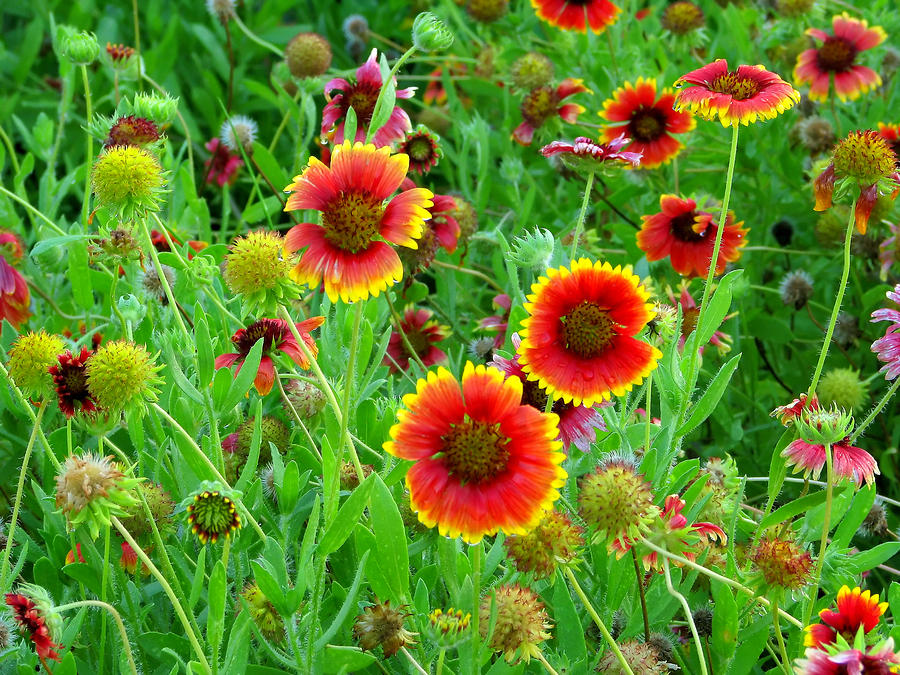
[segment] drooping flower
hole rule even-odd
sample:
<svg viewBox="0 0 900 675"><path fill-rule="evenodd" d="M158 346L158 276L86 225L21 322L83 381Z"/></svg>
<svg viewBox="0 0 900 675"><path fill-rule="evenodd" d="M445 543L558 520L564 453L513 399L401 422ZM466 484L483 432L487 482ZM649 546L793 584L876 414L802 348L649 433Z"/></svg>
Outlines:
<svg viewBox="0 0 900 675"><path fill-rule="evenodd" d="M215 359L215 368L229 367L237 363L236 373L240 371L245 359L257 341L263 340L262 356L254 382L255 387L261 396L267 395L274 385L276 374L274 363L271 356L273 350L282 352L288 356L302 369L308 369L310 364L293 335L286 321L279 319L263 318L236 332L231 339L238 352L222 354ZM313 356L317 356L318 348L310 333L324 323L324 317L318 316L309 318L295 325L300 336Z"/></svg>
<svg viewBox="0 0 900 675"><path fill-rule="evenodd" d="M119 561L119 565L125 572L134 575L137 570L139 559L137 552L131 546L127 541L121 541L121 553ZM151 573L148 567L141 565L141 574L146 577Z"/></svg>
<svg viewBox="0 0 900 675"><path fill-rule="evenodd" d="M210 140L204 147L213 154L204 164L206 168L205 184L215 182L220 188L234 183L237 177L237 171L245 164L239 154L233 152L217 137Z"/></svg>
<svg viewBox="0 0 900 675"><path fill-rule="evenodd" d="M855 204L855 226L860 234L865 234L870 216L880 195L890 194L892 199L897 193L900 176L896 168L897 156L883 137L873 130L857 130L851 132L835 146L832 161L814 181L815 211L823 211L831 207L836 184L845 183L856 184L860 192Z"/></svg>
<svg viewBox="0 0 900 675"><path fill-rule="evenodd" d="M900 310L893 308L882 308L872 313L871 318L872 323L887 321L892 323L887 329L884 336L873 342L872 349L878 360L885 364L879 371L885 373L885 379L890 381L900 376ZM893 301L896 305L900 305L900 283L887 293L887 298Z"/></svg>
<svg viewBox="0 0 900 675"><path fill-rule="evenodd" d="M874 485L874 476L880 473L875 459L866 451L850 444L849 438L832 445L833 471L835 478L839 480L846 478L858 484L864 481L869 485ZM826 453L824 445L809 442L801 438L790 443L781 453L787 460L787 466L795 466L794 473L802 471L807 476L818 477L826 462Z"/></svg>
<svg viewBox="0 0 900 675"><path fill-rule="evenodd" d="M334 150L329 167L311 156L307 167L284 191L292 191L284 210L313 209L322 212L322 224L302 223L291 228L285 238L286 249L289 253L302 252L292 274L295 281L316 287L324 280L325 292L331 301L353 302L377 295L402 278L402 263L390 243L415 249L430 214L427 209L433 206L431 191L423 188L408 189L391 198L392 194L401 186L408 170L408 156L391 154L390 149L346 141Z"/></svg>
<svg viewBox="0 0 900 675"><path fill-rule="evenodd" d="M82 346L81 352L76 356L69 350L58 356L57 365L49 367L48 371L52 376L58 398L58 404L61 411L68 417L73 417L78 411L85 414L96 412L96 403L87 385L86 365L93 352Z"/></svg>
<svg viewBox="0 0 900 675"><path fill-rule="evenodd" d="M848 642L852 642L861 627L866 635L873 630L888 607L888 602L879 603L879 596L871 594L869 590L863 592L858 586L852 590L844 584L837 594L835 610L823 609L818 615L823 622L806 626L804 644L808 647L822 648L835 642L838 635L843 636Z"/></svg>
<svg viewBox="0 0 900 675"><path fill-rule="evenodd" d="M681 134L695 128L696 122L690 113L672 110L676 95L669 89L664 89L658 99L656 80L639 77L633 86L629 81L613 92L612 98L606 100L599 115L610 123L603 132L603 136L608 143L623 134L632 140L627 147L629 151L642 154L640 167L651 169L668 162L677 155L684 146L671 134Z"/></svg>
<svg viewBox="0 0 900 675"><path fill-rule="evenodd" d="M679 339L679 348L683 349L687 337L696 330L699 317L700 309L689 290L689 285L684 283L677 301L681 308L682 314L681 335ZM716 329L708 342L715 347L719 355L724 355L731 351L732 336L718 329ZM675 299L670 288L669 293L670 302L675 303ZM723 317L723 323L736 315L730 314ZM699 349L701 356L706 345L700 345Z"/></svg>
<svg viewBox="0 0 900 675"><path fill-rule="evenodd" d="M594 407L589 407L555 400L551 410L559 417L559 440L563 442L563 448L568 453L570 446L574 445L583 452L589 452L592 443L596 440L596 429L606 431L606 425L599 411ZM547 403L547 395L537 382L528 379L516 353L512 359L506 359L494 354L492 365L504 372L507 377L517 377L523 384L523 403L530 405L540 411L544 411ZM515 332L511 338L514 349L518 352L521 342L519 335Z"/></svg>
<svg viewBox="0 0 900 675"><path fill-rule="evenodd" d="M519 360L530 380L536 381L548 394L565 402L590 407L613 396L621 396L655 369L662 352L636 337L653 317L649 295L631 269L583 259L572 261L570 267L549 268L533 287L524 309L530 314L522 323L522 341L518 350Z"/></svg>
<svg viewBox="0 0 900 675"><path fill-rule="evenodd" d="M228 538L242 526L241 518L237 511L235 502L220 489L211 489L218 486L210 484L206 489L202 489L194 494L187 505L188 523L192 531L198 538L203 545L209 542L215 543L221 538Z"/></svg>
<svg viewBox="0 0 900 675"><path fill-rule="evenodd" d="M707 276L719 224L714 222L714 214L698 210L694 199L684 199L672 194L665 194L660 197L660 213L642 216L641 230L637 234L637 244L651 262L669 257L674 270L685 276ZM716 264L716 274L724 273L727 263L737 261L741 255L740 249L746 245L746 235L750 230L742 228L743 221L735 222L734 212L728 212Z"/></svg>
<svg viewBox="0 0 900 675"><path fill-rule="evenodd" d="M820 47L808 49L799 54L794 70L793 77L798 84L810 83L809 98L814 101L826 101L833 75L836 94L841 101L857 99L861 94L881 85L881 77L870 68L857 64L857 57L860 52L873 48L885 40L887 36L884 30L877 26L870 29L866 21L852 18L846 13L832 17L833 35L814 28L807 29L806 33L823 43Z"/></svg>
<svg viewBox="0 0 900 675"><path fill-rule="evenodd" d="M443 366L418 381L416 393L404 396L405 409L398 411L398 423L393 426L384 448L390 455L415 462L406 477L411 507L426 526L437 527L441 535L451 537L462 536L465 541L475 543L501 529L507 534L523 534L536 525L559 496L558 490L567 475L560 465L565 456L559 449L557 415L541 413L522 402L522 384L517 378L505 378L498 370L467 362L460 382Z"/></svg>
<svg viewBox="0 0 900 675"><path fill-rule="evenodd" d="M440 145L440 138L424 125L419 124L416 128L405 133L403 140L399 143L398 152L405 154L409 157L409 170L419 174L426 174L434 167L443 156L443 152Z"/></svg>
<svg viewBox="0 0 900 675"><path fill-rule="evenodd" d="M506 294L499 294L492 299L492 304L499 309L503 310L502 314L486 316L478 322L479 329L497 333L494 339L494 345L496 349L501 348L505 342L512 302L510 297Z"/></svg>
<svg viewBox="0 0 900 675"><path fill-rule="evenodd" d="M323 111L321 130L322 135L333 132L333 144L338 145L345 143L344 128L348 108L353 107L357 120L357 129L354 142L364 142L378 96L383 84L377 50L373 49L365 63L357 69L355 81L351 82L343 78L335 78L326 83L324 90L327 103ZM394 107L387 121L374 136L372 140L376 147L380 148L402 139L404 134L412 128L408 114L399 107ZM396 99L411 99L416 89L412 88L396 89Z"/></svg>
<svg viewBox="0 0 900 675"><path fill-rule="evenodd" d="M56 650L63 647L55 641L61 638L62 620L60 616L55 610L49 595L45 589L31 584L23 584L17 589L19 593L6 593L5 602L12 610L14 619L20 629L32 643L36 653L40 659L61 660Z"/></svg>
<svg viewBox="0 0 900 675"><path fill-rule="evenodd" d="M496 606L496 620L488 645L493 650L503 652L505 659L511 663L521 660L529 662L530 658L540 655L539 644L551 637L549 631L551 627L549 617L543 604L533 590L518 584L498 586L483 598L479 607L479 627L482 637L488 637L487 633L491 623L492 605Z"/></svg>
<svg viewBox="0 0 900 675"><path fill-rule="evenodd" d="M24 254L23 245L19 237L11 232L0 231L0 324L5 319L15 328L25 322L31 314L29 310L30 300L30 293L26 280L12 264L22 259Z"/></svg>
<svg viewBox="0 0 900 675"><path fill-rule="evenodd" d="M577 137L573 143L565 141L554 141L540 149L542 155L549 158L558 155L563 164L574 170L589 171L598 171L606 167L622 166L629 163L632 168L639 166L642 160L642 153L622 150L630 141L622 134L606 143L598 143L587 137Z"/></svg>
<svg viewBox="0 0 900 675"><path fill-rule="evenodd" d="M403 647L414 644L416 633L404 629L404 620L412 615L406 611L406 606L390 607L390 600L379 602L376 597L374 605L366 607L361 615L357 616L353 628L353 634L364 651L370 651L381 645L385 659L393 656Z"/></svg>
<svg viewBox="0 0 900 675"><path fill-rule="evenodd" d="M449 327L439 324L432 311L425 309L416 309L411 306L404 310L404 314L399 325L399 329L395 326L391 334L383 364L388 366L391 373L399 372L398 368L408 370L412 358L398 330L402 330L415 353L426 367L447 362L447 354L435 345L448 337L450 333Z"/></svg>
<svg viewBox="0 0 900 675"><path fill-rule="evenodd" d="M531 145L535 130L557 115L564 121L571 124L577 122L578 115L586 110L583 106L573 103L562 104L562 101L572 95L590 91L580 79L566 78L555 89L549 85L532 90L523 100L520 109L524 121L514 130L512 136L515 141L524 146Z"/></svg>
<svg viewBox="0 0 900 675"><path fill-rule="evenodd" d="M720 59L684 75L675 82L676 88L685 84L694 85L679 90L675 96L674 110L688 110L708 120L719 120L723 126L747 125L760 119L764 120L773 119L800 101L800 94L776 74L769 72L761 65L741 65L734 71L729 71L727 61Z"/></svg>
<svg viewBox="0 0 900 675"><path fill-rule="evenodd" d="M563 30L570 30L585 33L589 27L596 34L601 33L607 28L616 22L618 15L623 11L609 0L531 0L531 4L540 19Z"/></svg>

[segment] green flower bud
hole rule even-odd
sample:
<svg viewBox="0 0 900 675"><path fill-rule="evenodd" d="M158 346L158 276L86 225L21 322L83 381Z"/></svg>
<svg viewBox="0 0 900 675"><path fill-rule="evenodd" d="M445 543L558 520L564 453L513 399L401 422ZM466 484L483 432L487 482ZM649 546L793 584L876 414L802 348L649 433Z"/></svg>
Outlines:
<svg viewBox="0 0 900 675"><path fill-rule="evenodd" d="M135 93L130 106L124 104L121 114L131 114L137 117L152 120L161 128L170 125L176 117L179 99L170 97L165 94L151 93Z"/></svg>
<svg viewBox="0 0 900 675"><path fill-rule="evenodd" d="M546 230L535 227L535 231L516 238L512 245L512 250L509 255L510 260L522 268L542 271L550 265L550 260L553 253L555 240L553 234Z"/></svg>
<svg viewBox="0 0 900 675"><path fill-rule="evenodd" d="M414 20L412 32L412 40L415 47L419 50L425 52L440 51L448 49L454 41L454 35L443 21L431 12L422 12Z"/></svg>
<svg viewBox="0 0 900 675"><path fill-rule="evenodd" d="M65 36L63 43L63 52L66 58L75 65L82 66L86 66L92 63L99 57L101 50L96 38L92 33L82 32Z"/></svg>

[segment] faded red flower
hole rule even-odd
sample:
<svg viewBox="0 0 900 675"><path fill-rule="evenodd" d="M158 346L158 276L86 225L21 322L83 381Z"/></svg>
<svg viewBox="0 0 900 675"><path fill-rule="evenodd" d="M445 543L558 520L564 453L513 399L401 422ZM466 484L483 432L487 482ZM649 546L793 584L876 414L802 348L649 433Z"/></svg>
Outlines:
<svg viewBox="0 0 900 675"><path fill-rule="evenodd" d="M69 350L58 356L58 364L49 368L55 385L60 410L69 418L74 416L78 411L85 414L97 412L97 407L87 385L86 365L93 352L82 346L81 352L76 356Z"/></svg>
<svg viewBox="0 0 900 675"><path fill-rule="evenodd" d="M447 354L435 345L450 335L449 327L439 324L430 310L407 307L399 325L411 346L423 364L427 367L447 361ZM402 370L408 370L412 356L407 349L399 332L395 326L390 338L387 349L387 353L383 360L383 365L387 365L392 373L398 372L397 364Z"/></svg>
<svg viewBox="0 0 900 675"><path fill-rule="evenodd" d="M848 438L832 446L833 471L836 479L849 479L858 484L864 480L867 485L874 485L874 476L880 473L875 459L865 450L851 445ZM796 439L780 453L787 459L788 466L795 466L794 473L802 471L805 476L811 475L817 479L826 462L826 454L824 445L812 443L802 439Z"/></svg>
<svg viewBox="0 0 900 675"><path fill-rule="evenodd" d="M531 144L535 130L557 115L564 121L571 124L577 122L578 115L586 110L583 106L572 103L562 104L562 101L572 95L579 93L590 92L581 79L567 78L561 82L559 86L555 88L548 86L537 88L527 94L520 107L523 121L514 131L512 135L513 139L520 144L526 146Z"/></svg>

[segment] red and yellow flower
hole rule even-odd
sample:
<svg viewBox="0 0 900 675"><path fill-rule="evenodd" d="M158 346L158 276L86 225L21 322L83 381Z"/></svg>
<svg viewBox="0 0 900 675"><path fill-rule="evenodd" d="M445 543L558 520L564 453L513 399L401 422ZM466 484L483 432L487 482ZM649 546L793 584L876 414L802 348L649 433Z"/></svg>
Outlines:
<svg viewBox="0 0 900 675"><path fill-rule="evenodd" d="M570 267L551 268L533 285L525 309L530 316L522 321L522 341L518 349L519 360L529 379L537 382L548 394L565 402L590 407L611 397L623 395L655 369L662 352L636 337L654 316L648 293L629 268L582 259L572 262Z"/></svg>
<svg viewBox="0 0 900 675"><path fill-rule="evenodd" d="M59 408L69 419L79 412L86 414L97 412L96 402L88 388L87 380L86 365L93 352L82 346L81 352L76 355L69 350L58 356L58 363L48 369L54 383L58 399Z"/></svg>
<svg viewBox="0 0 900 675"><path fill-rule="evenodd" d="M238 330L231 339L238 352L222 354L215 359L215 368L229 367L237 362L236 373L240 371L245 359L257 341L263 340L262 356L253 384L261 396L267 395L274 386L276 374L274 363L270 355L273 350L280 351L287 355L301 368L308 369L310 365L289 327L286 321L280 319L264 318L253 323L246 328ZM312 356L318 355L318 348L310 333L324 323L324 317L316 316L295 324L296 329Z"/></svg>
<svg viewBox="0 0 900 675"><path fill-rule="evenodd" d="M839 634L852 643L860 627L866 635L873 630L888 607L888 602L879 603L879 595L873 595L867 590L863 592L858 586L851 591L845 584L837 594L835 610L823 609L818 615L823 622L807 626L804 644L808 647L822 648L835 642Z"/></svg>
<svg viewBox="0 0 900 675"><path fill-rule="evenodd" d="M15 328L26 321L31 314L29 310L30 294L26 281L21 274L12 264L21 260L24 254L22 243L18 236L10 232L0 231L0 323L5 319Z"/></svg>
<svg viewBox="0 0 900 675"><path fill-rule="evenodd" d="M671 194L665 194L660 197L660 213L642 216L641 230L637 234L637 246L647 254L648 261L654 261L669 257L674 270L684 276L705 276L708 272L718 228L711 213L697 210L697 203L692 199L683 199ZM716 273L721 275L728 263L738 260L742 254L740 250L746 243L745 235L750 231L742 228L743 221L735 223L733 212L728 212L716 265Z"/></svg>
<svg viewBox="0 0 900 675"><path fill-rule="evenodd" d="M534 132L553 117L557 115L566 122L572 124L577 122L578 115L586 110L583 106L573 103L562 104L562 101L572 95L579 93L590 92L581 79L567 78L560 83L558 87L545 86L532 90L524 99L520 107L523 121L513 132L512 136L515 141L524 146L530 145L533 139Z"/></svg>
<svg viewBox="0 0 900 675"><path fill-rule="evenodd" d="M774 118L800 101L800 94L776 74L768 71L761 65L741 65L734 71L729 71L727 61L719 58L714 62L684 75L675 82L675 86L694 85L679 90L675 96L674 109L679 111L688 110L708 120L718 119L723 126L747 125L760 119L765 120Z"/></svg>
<svg viewBox="0 0 900 675"><path fill-rule="evenodd" d="M447 361L447 354L435 345L450 335L449 327L439 324L433 317L433 312L426 309L415 310L412 306L405 310L399 326L413 350L426 367ZM383 364L389 366L391 373L398 372L398 367L407 371L412 356L407 348L399 331L395 328L390 337Z"/></svg>
<svg viewBox="0 0 900 675"><path fill-rule="evenodd" d="M866 21L852 18L846 12L832 18L833 36L818 29L809 28L805 33L824 43L820 47L808 49L799 54L793 75L797 84L810 83L810 100L826 101L833 74L835 93L841 101L857 99L861 94L881 85L882 79L873 69L855 63L859 53L879 45L887 36L883 28L876 26L870 29Z"/></svg>
<svg viewBox="0 0 900 675"><path fill-rule="evenodd" d="M585 33L588 27L595 33L600 34L608 27L614 24L622 10L614 4L608 0L531 0L532 5L540 19L563 30L570 30Z"/></svg>
<svg viewBox="0 0 900 675"><path fill-rule="evenodd" d="M321 224L300 223L289 230L284 241L289 254L301 251L299 260L291 274L295 281L316 287L324 280L325 292L331 301L353 302L377 295L402 278L403 268L399 257L389 243L415 249L425 223L431 216L428 209L433 206L432 193L424 188L408 189L391 198L406 176L409 160L405 154L391 155L390 149L346 141L334 150L328 167L312 156L307 167L284 191L291 191L284 211L313 209L321 212Z"/></svg>
<svg viewBox="0 0 900 675"><path fill-rule="evenodd" d="M600 116L611 123L603 132L604 139L608 142L615 140L622 133L631 139L628 150L642 153L641 168L655 168L669 161L677 155L684 146L672 134L684 133L694 128L697 123L690 113L673 110L675 95L671 89L664 89L658 99L656 81L639 77L634 85L629 82L615 91L612 97L604 102Z"/></svg>
<svg viewBox="0 0 900 675"><path fill-rule="evenodd" d="M887 142L896 155L900 158L900 124L894 123L890 123L886 124L882 122L878 122L878 134L887 141Z"/></svg>
<svg viewBox="0 0 900 675"><path fill-rule="evenodd" d="M406 477L411 507L426 526L437 527L441 536L460 537L472 544L502 529L506 534L524 534L537 525L559 496L558 490L567 477L560 465L565 458L558 440L557 416L540 412L522 402L522 382L517 378L506 379L499 370L466 362L461 383L444 367L418 381L416 393L404 396L405 409L398 411L398 422L390 430L391 439L383 446L393 456L415 462Z"/></svg>

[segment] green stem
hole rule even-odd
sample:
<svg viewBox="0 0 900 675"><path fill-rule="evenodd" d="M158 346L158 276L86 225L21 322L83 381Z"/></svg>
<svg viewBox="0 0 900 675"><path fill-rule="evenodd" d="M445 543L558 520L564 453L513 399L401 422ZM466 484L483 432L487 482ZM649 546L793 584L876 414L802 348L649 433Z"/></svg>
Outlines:
<svg viewBox="0 0 900 675"><path fill-rule="evenodd" d="M164 272L156 248L152 243L152 239L148 225L145 219L141 219L141 223L144 235L149 245L148 249L161 286L167 299L173 315L180 329L186 340L186 344L193 344L193 338L183 321L178 305Z"/></svg>
<svg viewBox="0 0 900 675"><path fill-rule="evenodd" d="M15 174L18 175L20 168L14 146L10 138L1 125L0 128L0 139L2 139L7 149Z"/></svg>
<svg viewBox="0 0 900 675"><path fill-rule="evenodd" d="M141 52L140 35L140 27L138 7L138 0L132 0L132 13L135 41L135 52L134 57L137 61L140 67Z"/></svg>
<svg viewBox="0 0 900 675"><path fill-rule="evenodd" d="M609 632L607 628L580 585L570 568L566 565L564 573L594 622L600 631L608 645L615 655L619 663L622 670L628 675L634 675L633 671L624 657L619 647Z"/></svg>
<svg viewBox="0 0 900 675"><path fill-rule="evenodd" d="M641 607L644 626L645 643L650 641L650 630L648 613L644 589L643 576L639 565L635 548L632 545L631 550L636 578Z"/></svg>
<svg viewBox="0 0 900 675"><path fill-rule="evenodd" d="M94 600L81 600L53 607L55 612L62 612L83 607L97 607L106 610L113 618L117 627L131 672L134 675L138 673L126 630L122 619L117 610L106 602Z"/></svg>
<svg viewBox="0 0 900 675"><path fill-rule="evenodd" d="M32 405L10 377L8 371L0 361L0 374L12 390L16 398L31 419L33 424L38 425L38 417L32 409ZM39 427L38 434L45 451L54 467L58 473L61 469L61 465L59 461L56 457L43 431Z"/></svg>
<svg viewBox="0 0 900 675"><path fill-rule="evenodd" d="M702 675L708 675L708 670L702 644L693 617L690 607L685 597L676 589L672 583L668 559L664 557L662 560L664 573L667 589L670 595L678 600L682 607L685 613L685 617L690 629L697 651L697 657L699 662Z"/></svg>
<svg viewBox="0 0 900 675"><path fill-rule="evenodd" d="M350 415L350 403L354 381L354 373L359 341L359 333L364 307L364 301L358 301L354 309L354 319L349 350L348 361L344 380L343 405L342 409L344 413L341 418L340 437L346 444L360 483L366 479L360 462L348 432L348 427Z"/></svg>
<svg viewBox="0 0 900 675"><path fill-rule="evenodd" d="M573 240L571 252L571 257L574 261L576 254L579 240L583 226L587 208L589 203L594 180L594 172L590 171L588 175L584 195L573 235Z"/></svg>
<svg viewBox="0 0 900 675"><path fill-rule="evenodd" d="M231 16L239 28L245 35L246 37L259 46L269 50L280 58L284 57L283 51L277 47L257 36L244 24L236 13Z"/></svg>
<svg viewBox="0 0 900 675"><path fill-rule="evenodd" d="M702 319L710 297L727 216L732 187L739 132L739 125L735 123L733 127L733 133L726 179L725 191L716 230L716 237L701 301L699 307L694 338L699 338L699 329L702 324ZM690 356L688 375L686 382L687 391L684 398L680 413L678 426L681 426L695 382L696 372L701 345L694 343Z"/></svg>
<svg viewBox="0 0 900 675"><path fill-rule="evenodd" d="M772 602L772 615L773 625L778 645L782 659L782 665L786 674L787 675L791 675L791 672L788 667L790 660L788 656L783 636L777 611L778 607L777 600Z"/></svg>
<svg viewBox="0 0 900 675"><path fill-rule="evenodd" d="M560 675L547 661L542 652L538 651L536 652L535 657L543 666L547 672L551 675Z"/></svg>
<svg viewBox="0 0 900 675"><path fill-rule="evenodd" d="M165 577L161 573L116 516L111 516L111 522L134 551L143 564L157 580L169 599L185 631L189 641L197 657L201 663L206 673L212 672L204 651L197 638L182 606Z"/></svg>
<svg viewBox="0 0 900 675"><path fill-rule="evenodd" d="M104 528L104 554L103 567L101 577L101 596L100 600L105 603L107 599L106 595L107 589L109 570L110 548L110 527ZM101 626L99 652L99 669L101 675L104 671L106 632L106 622L105 617L101 620ZM102 447L102 435L98 440L98 450L100 455L103 456Z"/></svg>
<svg viewBox="0 0 900 675"><path fill-rule="evenodd" d="M647 376L647 384L645 404L645 411L646 415L645 426L645 435L644 452L645 454L649 452L651 447L650 444L651 429L652 423L651 407L652 403L652 385L653 375L652 372Z"/></svg>
<svg viewBox="0 0 900 675"><path fill-rule="evenodd" d="M370 119L378 119L381 110L384 106L384 93L388 84L393 82L395 76L401 66L416 52L417 48L413 45L396 61L380 90L373 109L372 115ZM371 125L366 134L366 144L371 143L374 136L378 130Z"/></svg>
<svg viewBox="0 0 900 675"><path fill-rule="evenodd" d="M401 652L406 656L414 670L422 675L428 675L428 671L427 671L422 667L411 653L405 647L401 647Z"/></svg>
<svg viewBox="0 0 900 675"><path fill-rule="evenodd" d="M471 548L472 582L473 586L472 597L471 641L472 655L472 671L473 675L477 675L481 672L480 665L480 657L481 639L479 621L481 593L481 573L482 543L479 542Z"/></svg>
<svg viewBox="0 0 900 675"><path fill-rule="evenodd" d="M25 480L30 461L31 454L43 414L49 404L45 402L40 405L22 461L16 494L14 501L2 566L0 573L0 592L7 592L7 575L9 571L9 566L11 551L13 545L18 515L21 503Z"/></svg>
<svg viewBox="0 0 900 675"><path fill-rule="evenodd" d="M851 241L855 220L854 216L856 204L854 203L850 209L850 213L845 236L843 255L843 265L841 281L835 299L831 316L819 357L808 392L810 398L815 394L817 385L827 356L849 276L851 255Z"/></svg>
<svg viewBox="0 0 900 675"><path fill-rule="evenodd" d="M803 621L804 626L809 624L817 598L821 580L830 529L833 501L833 456L831 444L825 444L826 464L826 498L819 552L813 582L808 601L804 612Z"/></svg>
<svg viewBox="0 0 900 675"><path fill-rule="evenodd" d="M91 177L91 173L93 161L93 135L90 133L86 133L86 143L85 182L83 203L82 210L82 217L83 223L87 223L88 218L90 211ZM86 118L87 124L91 124L93 112L91 95L86 65L81 65L80 67L85 95L86 111Z"/></svg>
<svg viewBox="0 0 900 675"><path fill-rule="evenodd" d="M9 190L0 185L0 194L2 194L17 202L28 210L28 211L42 220L58 235L63 236L67 235L68 233L64 231L49 218L28 202Z"/></svg>
<svg viewBox="0 0 900 675"><path fill-rule="evenodd" d="M850 438L851 445L872 422L883 409L887 403L894 395L900 385L900 377L897 377L891 386L876 406L870 412L866 418L856 429Z"/></svg>
<svg viewBox="0 0 900 675"><path fill-rule="evenodd" d="M280 377L275 377L283 403L288 407L295 421L301 429L309 442L311 451L315 454L320 463L324 460L316 444L304 422L299 415L293 403L287 395Z"/></svg>

